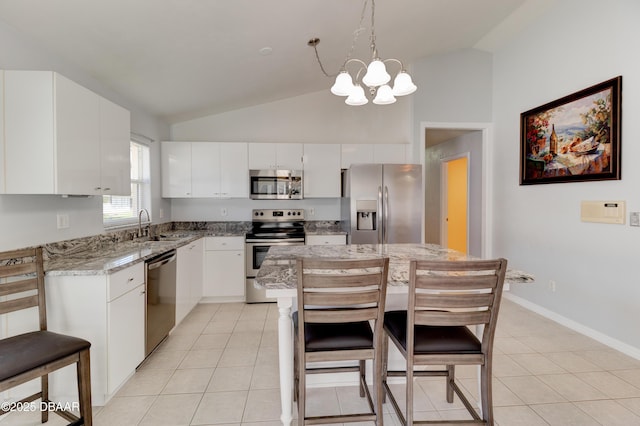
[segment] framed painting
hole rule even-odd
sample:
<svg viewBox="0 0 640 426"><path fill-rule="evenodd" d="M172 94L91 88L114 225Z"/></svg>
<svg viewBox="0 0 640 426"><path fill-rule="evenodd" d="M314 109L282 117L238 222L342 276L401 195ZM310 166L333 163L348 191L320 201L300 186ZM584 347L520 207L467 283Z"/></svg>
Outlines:
<svg viewBox="0 0 640 426"><path fill-rule="evenodd" d="M609 80L522 113L520 120L521 131L520 178L520 185L597 180L620 180L620 166L621 92L622 76Z"/></svg>

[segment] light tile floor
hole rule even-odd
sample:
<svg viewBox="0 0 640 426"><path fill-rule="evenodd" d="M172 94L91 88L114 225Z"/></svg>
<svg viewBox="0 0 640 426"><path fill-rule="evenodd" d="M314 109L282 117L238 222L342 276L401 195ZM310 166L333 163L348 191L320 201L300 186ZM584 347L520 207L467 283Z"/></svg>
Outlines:
<svg viewBox="0 0 640 426"><path fill-rule="evenodd" d="M279 425L280 408L278 386L277 339L277 310L274 304L201 304L188 316L147 360L106 406L94 408L94 425L259 425L264 426ZM495 344L494 369L494 401L496 422L500 426L523 425L621 425L640 425L640 362L506 300L502 306ZM415 395L416 419L449 419L469 416L458 400L450 405L444 400L444 379L427 378L416 381ZM313 388L308 391L308 412L353 412L364 407L355 387ZM458 368L457 373L466 393L475 399L477 395L476 368ZM40 424L36 414L14 413L0 418L1 426ZM385 404L385 424L394 426L399 424L390 405ZM392 385L402 404L403 384ZM52 425L65 424L55 414L48 423Z"/></svg>

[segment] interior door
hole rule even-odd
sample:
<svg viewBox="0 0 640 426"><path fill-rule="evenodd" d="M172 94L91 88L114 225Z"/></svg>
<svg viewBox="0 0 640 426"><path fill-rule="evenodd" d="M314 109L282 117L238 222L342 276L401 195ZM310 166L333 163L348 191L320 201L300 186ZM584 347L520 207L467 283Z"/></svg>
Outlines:
<svg viewBox="0 0 640 426"><path fill-rule="evenodd" d="M444 162L444 183L445 209L443 217L445 218L445 233L444 245L449 248L465 253L467 253L468 215L468 159L466 156L454 159Z"/></svg>

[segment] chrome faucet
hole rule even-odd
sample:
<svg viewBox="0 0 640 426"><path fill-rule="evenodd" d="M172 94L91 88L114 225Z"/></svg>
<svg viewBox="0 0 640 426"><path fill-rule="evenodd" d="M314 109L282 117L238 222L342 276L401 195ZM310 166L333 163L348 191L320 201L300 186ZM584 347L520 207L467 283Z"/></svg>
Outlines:
<svg viewBox="0 0 640 426"><path fill-rule="evenodd" d="M145 234L143 234L142 227L142 222L141 218L143 212L146 213L147 218L147 222L148 224L146 230L146 234L147 236L149 233L150 216L147 209L141 209L138 215L139 220L138 227L138 235L136 236L140 237L145 236Z"/></svg>

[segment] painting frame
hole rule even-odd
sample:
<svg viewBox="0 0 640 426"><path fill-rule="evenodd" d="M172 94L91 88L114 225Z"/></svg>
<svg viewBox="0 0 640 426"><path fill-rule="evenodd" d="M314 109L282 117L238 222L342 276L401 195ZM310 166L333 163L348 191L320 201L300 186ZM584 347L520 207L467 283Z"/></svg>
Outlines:
<svg viewBox="0 0 640 426"><path fill-rule="evenodd" d="M521 113L520 118L520 185L609 180L621 180L621 105L622 75L608 80Z"/></svg>

